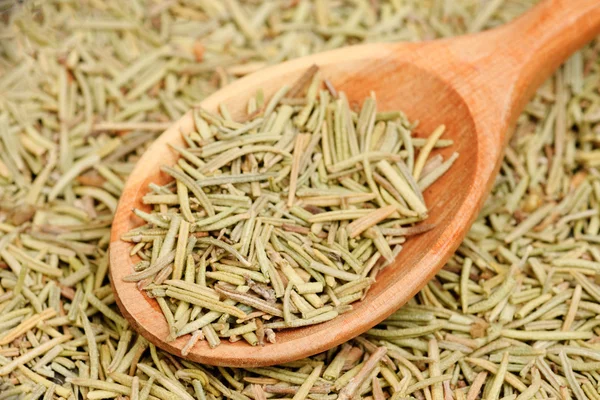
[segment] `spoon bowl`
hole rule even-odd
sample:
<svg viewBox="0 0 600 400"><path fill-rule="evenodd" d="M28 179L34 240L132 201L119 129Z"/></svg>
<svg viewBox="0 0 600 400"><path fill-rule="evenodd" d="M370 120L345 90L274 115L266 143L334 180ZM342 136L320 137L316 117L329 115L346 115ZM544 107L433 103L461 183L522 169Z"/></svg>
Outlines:
<svg viewBox="0 0 600 400"><path fill-rule="evenodd" d="M411 121L420 121L414 136L426 137L440 124L446 124L444 138L454 140L453 146L435 151L447 158L454 152L461 154L450 170L423 194L430 213L427 222L436 226L426 233L409 238L398 258L381 272L363 300L353 304L353 310L323 324L279 332L275 344L254 347L242 342L224 342L213 350L204 341L195 345L185 358L208 364L242 367L263 366L286 362L324 351L364 332L386 318L418 292L447 261L462 241L482 206L495 178L509 134L520 112L533 92L566 57L600 32L600 4L595 0L547 0L511 24L481 34L421 43L361 45L309 56L264 69L239 80L204 100L199 106L214 112L220 103L225 103L235 119L244 116L247 100L261 88L267 98L283 85L294 83L311 65L316 65L337 90L345 92L351 104L358 104L372 92L376 95L379 110L402 110ZM131 244L120 240L122 235L143 222L131 212L131 208L150 209L141 202L149 183L165 184L172 179L159 171L162 165L173 165L179 157L167 144L185 145L181 136L196 129L190 111L157 139L139 161L126 184L115 215L110 243L111 281L119 307L132 326L154 345L179 356L188 338L167 342L168 327L157 303L138 290L135 283L122 281L132 270L136 260L129 255Z"/></svg>

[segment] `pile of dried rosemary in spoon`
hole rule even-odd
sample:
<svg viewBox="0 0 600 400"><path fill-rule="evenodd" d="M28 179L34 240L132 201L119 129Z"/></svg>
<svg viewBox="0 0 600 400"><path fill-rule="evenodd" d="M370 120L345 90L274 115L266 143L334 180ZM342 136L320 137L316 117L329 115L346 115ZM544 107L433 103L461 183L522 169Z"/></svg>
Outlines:
<svg viewBox="0 0 600 400"><path fill-rule="evenodd" d="M138 287L157 300L171 330L167 341L191 333L185 353L200 339L205 338L212 347L217 346L222 338L231 341L245 340L253 346L275 341L275 330L307 326L330 320L352 308L351 303L361 299L375 280L378 271L391 263L400 252L406 237L426 231L431 225L418 223L427 218L427 208L421 192L447 171L459 154L444 160L441 155L430 157L433 148L453 144L441 138L446 127L441 126L425 139L410 136L414 127L400 111L377 112L375 97L366 98L360 109L351 110L347 97L322 79L317 67L312 67L291 87L282 87L268 102L260 92L248 104L246 121L235 122L224 104L216 115L201 109L194 110L196 131L184 137L188 148L173 147L181 157L175 167L165 166L161 169L175 180L166 186L152 185L142 201L152 206L151 211L133 210L145 223L121 238L136 243L130 254L141 259L126 280L138 282Z"/></svg>

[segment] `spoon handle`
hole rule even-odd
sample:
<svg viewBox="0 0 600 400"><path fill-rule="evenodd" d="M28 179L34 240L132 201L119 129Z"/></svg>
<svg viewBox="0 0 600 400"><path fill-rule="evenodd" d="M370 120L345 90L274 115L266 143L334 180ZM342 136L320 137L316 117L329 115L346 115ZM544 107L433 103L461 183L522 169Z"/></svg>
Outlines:
<svg viewBox="0 0 600 400"><path fill-rule="evenodd" d="M501 151L509 139L516 121L526 104L537 89L568 57L600 33L600 0L544 0L513 22L485 32L439 43L433 45L438 47L441 54L449 54L457 61L454 67L457 71L450 79L454 86L467 101L483 130L496 144L497 148Z"/></svg>
<svg viewBox="0 0 600 400"><path fill-rule="evenodd" d="M501 51L504 56L512 60L523 90L521 101L526 102L533 93L563 62L580 48L600 33L600 0L545 0L515 21L496 30L503 47Z"/></svg>

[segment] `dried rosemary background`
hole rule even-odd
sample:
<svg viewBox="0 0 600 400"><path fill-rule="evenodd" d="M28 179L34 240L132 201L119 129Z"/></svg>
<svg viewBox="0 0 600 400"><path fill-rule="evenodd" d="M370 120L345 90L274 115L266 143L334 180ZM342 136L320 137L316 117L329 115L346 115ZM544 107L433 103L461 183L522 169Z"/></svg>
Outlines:
<svg viewBox="0 0 600 400"><path fill-rule="evenodd" d="M521 118L493 193L470 233L448 265L412 301L379 326L351 342L311 358L269 368L241 369L197 365L162 352L131 331L118 313L106 278L108 237L112 213L123 182L146 144L194 103L233 79L273 62L347 44L378 40L418 40L477 31L512 19L532 4L522 0L400 1L176 1L47 1L12 7L2 4L0 43L0 189L2 221L0 225L0 399L66 398L253 399L281 398L458 399L600 399L600 172L600 82L599 43L593 44L574 56L538 93Z"/></svg>
<svg viewBox="0 0 600 400"><path fill-rule="evenodd" d="M276 331L322 323L352 309L352 303L363 298L379 272L400 255L405 237L431 230L432 224L423 224L428 212L422 192L449 169L459 154L454 154L444 161L441 155L429 157L432 148L453 144L448 140L440 141L446 127L440 126L427 138L412 138L412 125L400 111L378 112L375 96L366 98L361 107L352 110L344 92L337 92L313 65L293 85L281 87L267 102L261 91L249 100L243 123L233 120L226 106L221 103L218 114L195 108L193 114L196 130L183 137L188 147L171 146L181 157L174 166L162 166L161 170L175 179L163 187L152 184L142 201L150 206L150 211L132 210L145 223L122 236L122 240L135 243L130 254L141 259L124 280L137 283L138 288L157 301L169 327L167 342L191 333L181 354L185 356L198 340L206 339L211 347L217 346L223 337L232 342L242 339L254 346L276 341Z"/></svg>

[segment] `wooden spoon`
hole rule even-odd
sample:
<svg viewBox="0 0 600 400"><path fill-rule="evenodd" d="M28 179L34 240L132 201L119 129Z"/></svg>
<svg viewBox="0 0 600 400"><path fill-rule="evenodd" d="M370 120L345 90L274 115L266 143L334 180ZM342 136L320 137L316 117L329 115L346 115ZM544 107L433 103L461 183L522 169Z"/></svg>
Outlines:
<svg viewBox="0 0 600 400"><path fill-rule="evenodd" d="M517 118L533 93L568 56L600 33L600 0L546 0L510 24L475 35L418 43L377 43L343 48L294 60L258 71L213 94L200 104L212 112L223 102L235 117L242 117L248 100L260 87L268 97L284 84L291 84L315 63L337 89L345 92L350 101L360 101L374 91L381 110L403 110L411 120L419 120L418 135L428 135L440 124L446 124L445 138L454 140L454 145L439 152L446 158L455 150L461 155L448 173L423 194L431 212L428 221L436 223L436 227L427 233L410 238L396 262L382 271L363 301L354 304L354 310L324 324L277 333L277 344L253 347L241 342L225 342L211 350L204 341L195 345L187 358L202 363L241 367L269 365L286 362L321 352L361 334L383 320L415 295L448 260L464 238L490 190L502 160L503 152ZM178 356L188 337L171 342L164 341L168 334L167 324L155 301L139 291L134 283L124 282L123 277L131 273L134 260L128 255L132 245L120 240L121 235L142 223L130 210L134 208L146 209L141 200L151 182L163 184L171 179L160 172L160 165L173 165L178 157L166 144L184 145L180 135L195 130L191 113L187 113L161 136L140 159L125 186L113 223L110 250L111 280L118 305L133 327L152 343Z"/></svg>

